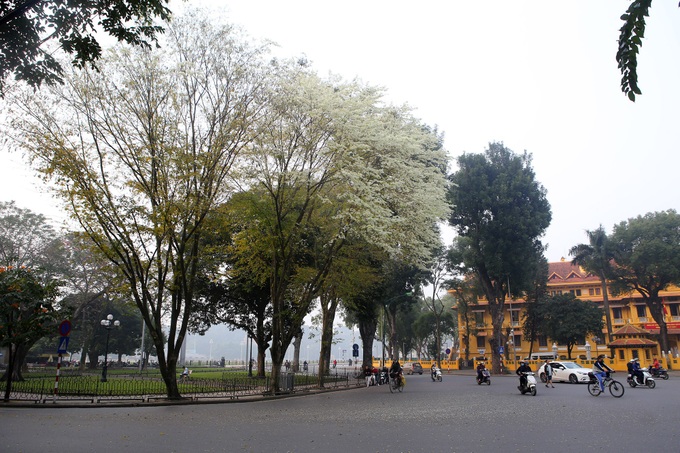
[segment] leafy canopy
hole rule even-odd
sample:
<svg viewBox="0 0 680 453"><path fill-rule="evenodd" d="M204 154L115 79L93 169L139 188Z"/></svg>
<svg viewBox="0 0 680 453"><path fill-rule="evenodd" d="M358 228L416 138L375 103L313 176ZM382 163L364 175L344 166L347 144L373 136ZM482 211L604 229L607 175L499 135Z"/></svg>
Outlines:
<svg viewBox="0 0 680 453"><path fill-rule="evenodd" d="M1 0L0 5L0 95L4 94L6 78L13 73L15 79L24 81L33 87L38 87L43 83L54 84L62 81L63 67L54 55L54 43L60 49L73 57L72 64L77 67L94 66L103 51L95 36L99 29L120 41L149 48L163 28L152 23L155 17L167 22L171 16L170 10L165 6L170 0L74 0L67 2L59 0Z"/></svg>

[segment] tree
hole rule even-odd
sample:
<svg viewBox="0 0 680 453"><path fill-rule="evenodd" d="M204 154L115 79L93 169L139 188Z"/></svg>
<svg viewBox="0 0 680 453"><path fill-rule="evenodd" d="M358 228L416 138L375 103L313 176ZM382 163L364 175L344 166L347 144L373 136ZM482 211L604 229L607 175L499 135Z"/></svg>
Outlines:
<svg viewBox="0 0 680 453"><path fill-rule="evenodd" d="M241 220L249 217L249 212L258 210L262 201L261 193L255 190L233 194L230 200L211 212L207 217L206 232L203 236L202 245L207 256L199 273L197 307L189 325L192 332L204 332L214 324L225 323L232 329L243 329L257 346L258 377L265 377L265 357L272 337L271 330L272 313L269 280L251 267L249 257L240 257L239 252L245 242L246 248L259 240L255 231L247 231L247 224ZM259 247L252 247L251 253L255 254ZM248 235L255 232L253 238Z"/></svg>
<svg viewBox="0 0 680 453"><path fill-rule="evenodd" d="M2 379L7 382L4 400L8 402L11 390L11 382L15 380L23 380L20 368L15 365L21 362L32 345L49 332L56 328L57 313L53 305L58 283L53 280L43 281L36 272L27 268L0 267L0 346L7 347L9 357L7 369Z"/></svg>
<svg viewBox="0 0 680 453"><path fill-rule="evenodd" d="M59 271L59 257L54 255L61 245L61 241L54 229L42 214L37 214L29 210L17 207L15 201L9 202L0 202L0 265L6 267L24 267L34 269L38 268L55 273Z"/></svg>
<svg viewBox="0 0 680 453"><path fill-rule="evenodd" d="M526 291L525 296L526 309L524 318L523 327L524 338L528 339L530 346L528 357L531 357L534 343L537 338L542 320L540 317L540 312L536 306L539 302L547 293L548 271L548 261L543 257L539 261L535 269L536 271L531 288Z"/></svg>
<svg viewBox="0 0 680 453"><path fill-rule="evenodd" d="M250 149L245 186L262 189L263 197L259 212L251 212L248 230L257 231L258 241L250 243L238 239L244 246L241 255L270 280L273 314L271 355L272 359L272 392L277 392L278 378L286 350L298 332L314 300L319 296L341 250L351 241L362 240L387 254L414 262L424 262L430 244L438 240L436 222L446 211L442 165L446 167L445 153L437 147L437 135L413 118L406 108L380 107L381 91L354 82L346 83L336 79L323 80L303 65L290 65L280 71L280 75L272 89L276 95L267 109L271 119Z"/></svg>
<svg viewBox="0 0 680 453"><path fill-rule="evenodd" d="M586 231L589 240L589 244L580 244L575 246L570 249L569 254L573 257L572 264L580 266L587 271L598 276L600 280L601 284L603 299L603 308L605 313L606 325L608 336L608 341L613 341L612 334L612 324L611 315L609 307L608 288L607 282L611 273L611 269L613 254L607 235L601 224L600 227L593 231Z"/></svg>
<svg viewBox="0 0 680 453"><path fill-rule="evenodd" d="M101 62L102 72L82 71L69 73L67 84L41 91L41 99L29 95L13 106L23 113L14 117L20 145L27 150L41 174L56 179L60 195L70 203L70 211L88 236L126 279L131 296L141 313L157 350L160 370L170 398L178 398L176 364L194 306L197 277L203 259L201 242L206 214L229 195L228 180L236 157L253 140L253 127L266 103L262 57L267 48L254 48L241 40L229 26L212 26L209 19L198 16L173 21L162 53L136 49L117 48Z"/></svg>
<svg viewBox="0 0 680 453"><path fill-rule="evenodd" d="M645 17L648 16L651 5L651 0L636 0L631 3L626 12L621 17L624 23L620 30L616 59L618 63L618 67L622 75L621 84L622 91L627 95L630 100L634 102L636 94L641 94L638 84L637 69L637 56L644 37L645 27Z"/></svg>
<svg viewBox="0 0 680 453"><path fill-rule="evenodd" d="M95 34L101 30L120 41L148 48L157 41L157 35L163 32L163 28L152 23L156 17L164 21L170 20L171 12L165 5L169 0L119 0L109 1L99 0L92 2L78 1L69 3L56 0L5 0L0 3L0 96L4 95L6 80L10 74L34 87L38 87L43 83L54 84L62 81L63 69L61 64L53 55L54 49L48 46L56 41L58 48L73 57L72 64L77 67L94 67L103 52Z"/></svg>
<svg viewBox="0 0 680 453"><path fill-rule="evenodd" d="M436 358L439 367L441 364L441 356L440 358L442 333L440 330L445 313L450 314L449 308L444 305L439 297L439 293L445 286L447 274L448 252L444 247L438 247L435 251L433 262L426 280L430 285L432 292L430 298L426 298L425 302L428 309L434 316L435 320L434 325L436 330L435 333L436 345L435 349L437 352Z"/></svg>
<svg viewBox="0 0 680 453"><path fill-rule="evenodd" d="M664 311L663 300L658 294L672 283L680 284L680 217L675 210L670 210L650 213L635 218L631 218L616 225L609 240L613 247L612 290L614 294L636 292L641 295L653 318L659 326L661 347L663 351L669 351L668 332Z"/></svg>
<svg viewBox="0 0 680 453"><path fill-rule="evenodd" d="M56 296L56 290L63 282L59 280L64 274L65 257L63 240L57 234L44 216L16 206L15 202L0 202L0 267L7 269L14 269L14 273L5 274L8 279L11 274L16 277L19 285L27 285L36 292L41 285L52 301ZM40 323L46 328L40 329L27 330L27 336L14 345L11 356L12 365L4 377L11 376L15 380L23 380L22 370L26 356L33 344L50 331L48 319L43 319ZM15 307L25 319L30 317L27 313L31 312L33 302L26 302L26 304ZM50 303L45 305L56 319L56 308L69 308L66 304L60 303L60 307L55 307ZM30 270L30 273L20 276L15 276L17 269ZM15 311L6 312L7 316L20 316ZM62 316L67 317L67 310L63 310Z"/></svg>
<svg viewBox="0 0 680 453"><path fill-rule="evenodd" d="M574 295L569 293L550 297L540 306L542 309L540 315L543 319L541 326L541 332L559 344L567 346L568 357L570 361L573 347L577 344L583 343L588 334L602 332L602 311L594 302L578 300Z"/></svg>
<svg viewBox="0 0 680 453"><path fill-rule="evenodd" d="M464 154L457 159L459 169L449 177L450 183L448 197L453 210L448 222L456 229L460 237L461 261L467 270L476 274L488 302L493 324L493 336L490 340L494 373L500 372L499 346L503 344L502 327L504 316L505 298L509 291L518 296L531 287L536 267L541 260L544 247L539 240L551 221L551 213L545 190L536 180L531 164L531 156L526 153L519 155L504 147L502 143L491 143L484 154Z"/></svg>

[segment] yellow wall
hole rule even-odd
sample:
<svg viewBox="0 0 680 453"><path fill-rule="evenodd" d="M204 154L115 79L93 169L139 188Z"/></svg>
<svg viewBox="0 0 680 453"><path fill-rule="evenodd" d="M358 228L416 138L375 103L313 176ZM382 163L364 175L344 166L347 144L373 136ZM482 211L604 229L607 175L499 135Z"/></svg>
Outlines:
<svg viewBox="0 0 680 453"><path fill-rule="evenodd" d="M582 300L590 300L602 306L601 284L599 279L566 262L550 263L549 279L547 287L549 294L560 294L573 292L576 297ZM521 343L513 348L509 343L503 345L505 349L503 359L511 364L514 358L527 358L530 350L534 353L553 353L553 343L549 338L546 345L540 346L538 341L534 342L533 347L525 340L521 327L526 304L524 300L508 300L505 304L504 321L502 331L504 335L511 329L511 310L517 313L513 325L516 337ZM470 336L468 357L472 359L481 358L491 360L491 350L488 339L492 337L492 322L487 300L480 298L477 305L470 305ZM648 330L658 326L651 317L647 307L645 318L639 318L636 306L643 302L636 294L615 296L609 294L610 310L614 331L628 324ZM623 371L626 363L632 357L632 350L636 349L642 362L647 361L645 348L621 348L615 351L615 365L619 367L619 362L623 363ZM599 337L601 341L597 345L589 338L592 359L603 353L609 355L610 351L606 345L607 333L606 326ZM680 288L672 286L660 294L666 303L680 303ZM671 332L680 332L680 316L672 316L671 310L667 308L665 320ZM467 332L462 315L458 314L460 358L465 358L463 335ZM680 333L669 333L669 341L673 356L677 355L680 342ZM572 351L572 358L584 362L587 355L585 345L576 345ZM566 346L557 345L557 359L567 359ZM649 350L650 360L654 357L663 358L659 347ZM484 347L478 347L477 336L484 338ZM475 319L476 315L482 317L482 322L478 325ZM615 311L620 312L620 317L614 317Z"/></svg>

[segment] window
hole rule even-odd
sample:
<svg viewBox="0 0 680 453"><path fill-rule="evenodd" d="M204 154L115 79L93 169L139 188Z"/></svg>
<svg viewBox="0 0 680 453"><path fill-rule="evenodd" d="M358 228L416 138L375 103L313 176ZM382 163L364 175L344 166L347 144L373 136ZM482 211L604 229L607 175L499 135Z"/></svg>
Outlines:
<svg viewBox="0 0 680 453"><path fill-rule="evenodd" d="M478 349L486 347L485 346L485 337L483 336L478 336L476 337L477 341L477 347Z"/></svg>
<svg viewBox="0 0 680 453"><path fill-rule="evenodd" d="M511 323L512 326L515 327L519 326L519 311L515 310L516 311L510 311Z"/></svg>
<svg viewBox="0 0 680 453"><path fill-rule="evenodd" d="M595 295L599 295L597 296L601 295L601 289L599 288L595 288Z"/></svg>
<svg viewBox="0 0 680 453"><path fill-rule="evenodd" d="M646 306L644 305L637 305L636 308L638 318L642 321L646 321Z"/></svg>
<svg viewBox="0 0 680 453"><path fill-rule="evenodd" d="M624 350L622 349L618 349L618 352L619 360L623 360L625 359L624 354Z"/></svg>
<svg viewBox="0 0 680 453"><path fill-rule="evenodd" d="M582 293L581 289L576 289L576 296L579 297L583 294Z"/></svg>
<svg viewBox="0 0 680 453"><path fill-rule="evenodd" d="M593 288L589 288L589 295L592 296L595 294L595 289Z"/></svg>
<svg viewBox="0 0 680 453"><path fill-rule="evenodd" d="M680 305L678 304L671 304L667 305L669 306L671 316L680 316L680 311L679 309Z"/></svg>
<svg viewBox="0 0 680 453"><path fill-rule="evenodd" d="M582 295L581 290L581 289L575 289L570 290L570 293L575 296L580 297Z"/></svg>
<svg viewBox="0 0 680 453"><path fill-rule="evenodd" d="M543 336L539 336L538 340L539 344L539 347L546 347L548 346L547 337L542 335Z"/></svg>
<svg viewBox="0 0 680 453"><path fill-rule="evenodd" d="M484 326L484 312L474 312L476 326Z"/></svg>
<svg viewBox="0 0 680 453"><path fill-rule="evenodd" d="M514 335L514 344L516 348L521 348L521 339L522 337L523 336L515 334L517 335Z"/></svg>

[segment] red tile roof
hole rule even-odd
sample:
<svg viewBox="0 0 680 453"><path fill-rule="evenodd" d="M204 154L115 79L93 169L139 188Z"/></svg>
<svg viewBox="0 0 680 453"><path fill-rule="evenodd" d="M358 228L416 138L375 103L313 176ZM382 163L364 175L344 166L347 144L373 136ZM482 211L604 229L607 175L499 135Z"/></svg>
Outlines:
<svg viewBox="0 0 680 453"><path fill-rule="evenodd" d="M561 261L559 262L553 262L549 263L548 275L549 283L554 283L563 281L576 282L600 282L598 277L587 272L579 266L574 265L569 261Z"/></svg>

